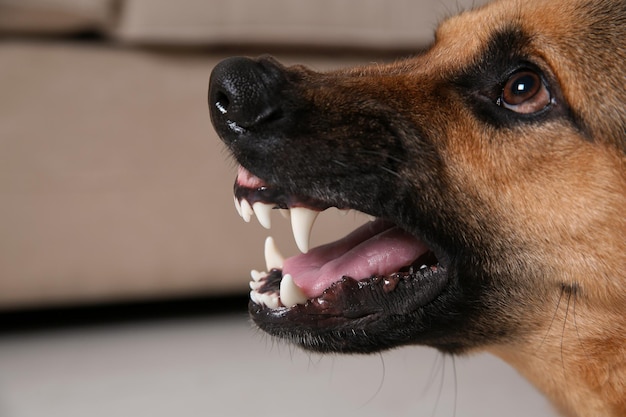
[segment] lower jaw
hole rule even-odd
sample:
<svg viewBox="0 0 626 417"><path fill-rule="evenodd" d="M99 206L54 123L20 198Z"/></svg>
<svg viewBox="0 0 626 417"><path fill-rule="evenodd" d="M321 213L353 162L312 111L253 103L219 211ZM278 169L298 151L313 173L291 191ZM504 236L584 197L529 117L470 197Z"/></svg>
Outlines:
<svg viewBox="0 0 626 417"><path fill-rule="evenodd" d="M318 352L359 353L370 353L414 342L415 335L427 329L420 326L427 326L423 318L429 308L446 290L448 283L448 270L440 265L434 265L418 271L393 274L389 276L378 276L358 281L348 277L343 278L324 291L322 295L308 300L303 304L286 307L271 308L251 300L249 308L252 319L259 328L269 334L296 344L305 349ZM275 281L280 280L280 270L272 271Z"/></svg>

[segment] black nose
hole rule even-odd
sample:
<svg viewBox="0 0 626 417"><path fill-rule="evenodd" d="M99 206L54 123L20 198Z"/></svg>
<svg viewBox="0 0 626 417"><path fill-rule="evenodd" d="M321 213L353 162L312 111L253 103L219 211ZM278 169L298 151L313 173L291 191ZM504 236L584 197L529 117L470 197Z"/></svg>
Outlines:
<svg viewBox="0 0 626 417"><path fill-rule="evenodd" d="M213 70L210 77L208 98L212 123L224 141L258 127L280 114L280 92L284 79L282 68L274 59L265 57L257 60L241 57L233 57L221 61Z"/></svg>

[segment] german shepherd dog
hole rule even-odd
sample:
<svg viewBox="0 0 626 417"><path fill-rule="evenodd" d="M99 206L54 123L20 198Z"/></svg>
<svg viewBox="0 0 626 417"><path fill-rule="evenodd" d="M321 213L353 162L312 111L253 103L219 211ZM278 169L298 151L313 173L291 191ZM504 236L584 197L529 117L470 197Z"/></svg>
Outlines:
<svg viewBox="0 0 626 417"><path fill-rule="evenodd" d="M266 243L267 271L252 273L250 314L262 330L316 352L369 353L409 344L429 345L452 355L485 349L505 360L541 389L565 415L626 417L626 0L505 0L459 14L439 25L431 48L404 61L318 73L301 66L286 67L271 58L230 58L215 66L210 79L209 102L213 126L240 166L235 186L236 207L247 221L253 214L266 226L273 207L289 213L300 254L283 260L270 238ZM374 218L340 241L309 249L309 231L318 212L330 207L358 210Z"/></svg>

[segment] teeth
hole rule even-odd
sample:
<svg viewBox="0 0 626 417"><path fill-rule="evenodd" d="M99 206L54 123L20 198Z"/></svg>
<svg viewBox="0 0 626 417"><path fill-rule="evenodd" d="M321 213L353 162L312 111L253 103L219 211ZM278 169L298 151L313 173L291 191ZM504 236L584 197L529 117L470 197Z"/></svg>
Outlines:
<svg viewBox="0 0 626 417"><path fill-rule="evenodd" d="M291 220L293 233L297 246L302 253L307 253L309 249L310 234L314 223L320 212L301 207L296 207L291 209Z"/></svg>
<svg viewBox="0 0 626 417"><path fill-rule="evenodd" d="M259 304L260 304L260 300L259 296L260 294L253 290L250 293L250 298L254 303Z"/></svg>
<svg viewBox="0 0 626 417"><path fill-rule="evenodd" d="M267 277L267 273L265 272L261 272L254 270L251 271L251 276L254 281L257 282L266 277Z"/></svg>
<svg viewBox="0 0 626 417"><path fill-rule="evenodd" d="M239 201L235 195L234 198L234 202L236 210L240 217L242 217L242 214L241 205Z"/></svg>
<svg viewBox="0 0 626 417"><path fill-rule="evenodd" d="M241 216L246 223L250 222L251 218L251 217L254 213L254 212L251 206L247 200L243 199L240 203L241 209Z"/></svg>
<svg viewBox="0 0 626 417"><path fill-rule="evenodd" d="M313 226L320 212L303 207L294 207L290 209L279 209L280 214L284 217L291 219L292 232L297 246L301 253L306 253L309 251L310 241L310 237ZM245 222L250 222L253 215L256 216L260 224L267 229L271 229L271 215L274 205L258 202L251 206L250 202L245 199L239 200L235 197L234 202L236 210ZM274 258L270 255L271 264L275 268L282 268L282 263L283 257L279 253L280 259L280 267L275 263ZM340 209L338 213L344 216L350 212L354 212L354 210ZM376 220L376 217L369 215L365 215L371 221ZM267 247L266 241L266 262L268 262ZM275 245L272 240L272 244L275 249ZM274 253L278 253L276 249ZM273 269L268 267L269 270Z"/></svg>
<svg viewBox="0 0 626 417"><path fill-rule="evenodd" d="M307 298L299 287L295 284L291 275L286 274L282 279L280 286L280 300L282 304L286 307L292 307L298 304L305 304Z"/></svg>
<svg viewBox="0 0 626 417"><path fill-rule="evenodd" d="M283 269L284 258L279 251L272 237L268 237L265 242L264 254L266 263L267 271L271 271L273 269Z"/></svg>
<svg viewBox="0 0 626 417"><path fill-rule="evenodd" d="M273 205L266 204L258 202L253 205L252 208L259 222L264 228L269 229L271 228L271 212L273 208Z"/></svg>
<svg viewBox="0 0 626 417"><path fill-rule="evenodd" d="M261 303L266 305L268 307L275 310L279 308L280 307L280 303L278 294L272 293L263 293L265 294L260 294L260 299Z"/></svg>
<svg viewBox="0 0 626 417"><path fill-rule="evenodd" d="M278 294L274 293L259 293L254 290L250 291L250 298L254 303L267 306L268 307L275 310L280 307L280 302Z"/></svg>

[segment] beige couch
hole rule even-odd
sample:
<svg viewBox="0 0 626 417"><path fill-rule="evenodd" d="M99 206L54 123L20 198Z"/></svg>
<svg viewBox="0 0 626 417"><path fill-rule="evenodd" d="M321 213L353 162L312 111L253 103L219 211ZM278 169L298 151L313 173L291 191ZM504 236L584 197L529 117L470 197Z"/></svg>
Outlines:
<svg viewBox="0 0 626 417"><path fill-rule="evenodd" d="M459 1L361 0L182 1L154 0L0 0L0 203L0 309L170 297L239 293L246 291L250 268L263 268L262 246L265 236L272 233L287 254L295 251L287 222L275 216L276 229L268 233L257 224L246 225L236 214L232 202L233 164L224 151L210 125L206 101L207 80L212 66L224 56L216 51L225 46L236 52L289 46L292 54L281 56L287 62L303 62L320 69L374 60L383 50L418 49L429 42L433 26ZM320 219L313 235L317 243L342 235L363 220L330 215ZM65 35L78 33L99 34L104 41L69 40ZM337 47L359 48L363 53L347 57ZM306 54L314 45L316 54Z"/></svg>

